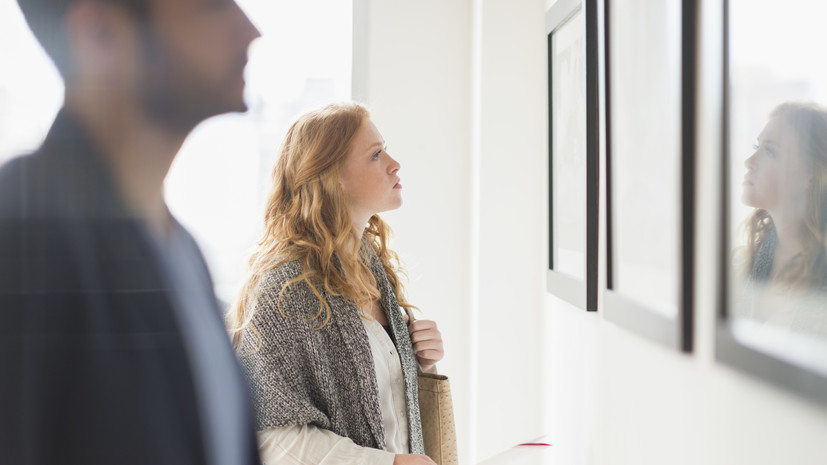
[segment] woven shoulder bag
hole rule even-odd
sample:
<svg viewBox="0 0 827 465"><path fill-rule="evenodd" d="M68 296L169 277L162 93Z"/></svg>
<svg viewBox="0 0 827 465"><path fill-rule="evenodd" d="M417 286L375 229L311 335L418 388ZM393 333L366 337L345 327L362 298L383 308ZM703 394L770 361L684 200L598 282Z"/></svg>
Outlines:
<svg viewBox="0 0 827 465"><path fill-rule="evenodd" d="M425 453L439 465L458 465L456 434L450 385L448 377L444 375L419 372L418 377L418 392L420 412ZM411 310L405 309L409 319L409 324L415 320Z"/></svg>

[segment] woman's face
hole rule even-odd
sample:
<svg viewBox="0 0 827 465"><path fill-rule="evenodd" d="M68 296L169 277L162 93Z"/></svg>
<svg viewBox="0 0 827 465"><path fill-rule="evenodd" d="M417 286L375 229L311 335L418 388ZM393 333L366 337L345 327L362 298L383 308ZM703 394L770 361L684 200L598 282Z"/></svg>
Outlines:
<svg viewBox="0 0 827 465"><path fill-rule="evenodd" d="M801 155L795 132L781 117L773 117L767 124L759 136L754 146L755 152L745 162L747 172L744 178L742 200L746 205L767 210L772 215L787 212L803 211L806 199L806 190L811 175L807 169L808 165Z"/></svg>
<svg viewBox="0 0 827 465"><path fill-rule="evenodd" d="M352 149L346 158L342 170L341 181L344 193L351 208L351 212L356 220L360 221L369 219L373 214L398 208L402 203L400 178L397 174L401 165L385 151L385 143L378 130L370 120L366 119L356 133Z"/></svg>

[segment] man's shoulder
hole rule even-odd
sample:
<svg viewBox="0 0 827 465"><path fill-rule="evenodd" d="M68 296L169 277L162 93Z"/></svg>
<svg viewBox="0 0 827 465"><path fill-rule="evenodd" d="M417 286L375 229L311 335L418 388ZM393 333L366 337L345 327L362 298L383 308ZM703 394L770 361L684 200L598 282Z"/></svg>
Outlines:
<svg viewBox="0 0 827 465"><path fill-rule="evenodd" d="M6 217L17 215L28 219L37 218L85 219L122 217L125 213L115 179L111 175L100 151L90 138L85 128L68 113L60 112L41 146L33 153L12 159L0 168L0 214Z"/></svg>
<svg viewBox="0 0 827 465"><path fill-rule="evenodd" d="M29 154L13 158L0 166L0 212L6 216L20 211L23 206L32 199L32 188L39 183L31 181L44 176L37 174L42 168L34 154Z"/></svg>
<svg viewBox="0 0 827 465"><path fill-rule="evenodd" d="M36 220L63 217L79 217L79 210L86 210L82 207L91 200L98 203L91 194L99 176L86 169L70 157L41 148L30 154L19 156L10 160L0 167L0 215L6 218L17 217Z"/></svg>
<svg viewBox="0 0 827 465"><path fill-rule="evenodd" d="M15 179L16 177L24 172L24 167L30 164L34 153L29 153L16 156L0 164L0 180L4 181L4 182Z"/></svg>

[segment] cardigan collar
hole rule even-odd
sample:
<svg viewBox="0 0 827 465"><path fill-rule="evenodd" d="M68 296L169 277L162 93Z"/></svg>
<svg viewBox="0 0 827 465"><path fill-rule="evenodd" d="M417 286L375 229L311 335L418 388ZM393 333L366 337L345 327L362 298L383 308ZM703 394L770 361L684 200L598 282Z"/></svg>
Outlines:
<svg viewBox="0 0 827 465"><path fill-rule="evenodd" d="M354 368L358 374L358 381L363 392L378 392L374 362L370 350L366 348L368 336L360 320L361 314L355 306L340 296L327 296L331 309L336 316L332 319L338 327L352 360L356 362ZM409 428L409 446L411 454L424 454L418 395L418 364L414 355L411 343L396 343L402 369L406 395L407 412ZM372 245L363 238L361 246L380 293L380 304L389 322L395 341L410 341L408 330L394 292L390 284L381 261ZM385 449L384 433L378 396L374 395L361 397L362 408L374 438L379 448ZM335 252L334 261L337 267L341 266Z"/></svg>
<svg viewBox="0 0 827 465"><path fill-rule="evenodd" d="M405 386L408 416L410 445L410 452L416 454L424 454L418 396L418 364L414 355L412 345L413 344L397 344L397 349L402 367ZM390 284L380 259L371 245L363 243L370 260L369 266L377 282L377 286L381 296L381 303L390 324L395 341L409 340L408 330L394 292Z"/></svg>

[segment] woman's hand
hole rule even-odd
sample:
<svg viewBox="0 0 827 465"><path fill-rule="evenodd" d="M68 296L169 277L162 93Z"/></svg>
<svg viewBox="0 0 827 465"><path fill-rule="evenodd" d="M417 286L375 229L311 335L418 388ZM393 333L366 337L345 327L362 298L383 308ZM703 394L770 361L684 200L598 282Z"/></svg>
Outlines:
<svg viewBox="0 0 827 465"><path fill-rule="evenodd" d="M408 326L409 331L413 345L413 350L422 371L427 372L433 368L437 362L441 360L444 356L443 343L440 332L435 322L430 320L417 320Z"/></svg>
<svg viewBox="0 0 827 465"><path fill-rule="evenodd" d="M432 459L425 455L407 454L399 454L394 457L393 465L437 465Z"/></svg>

